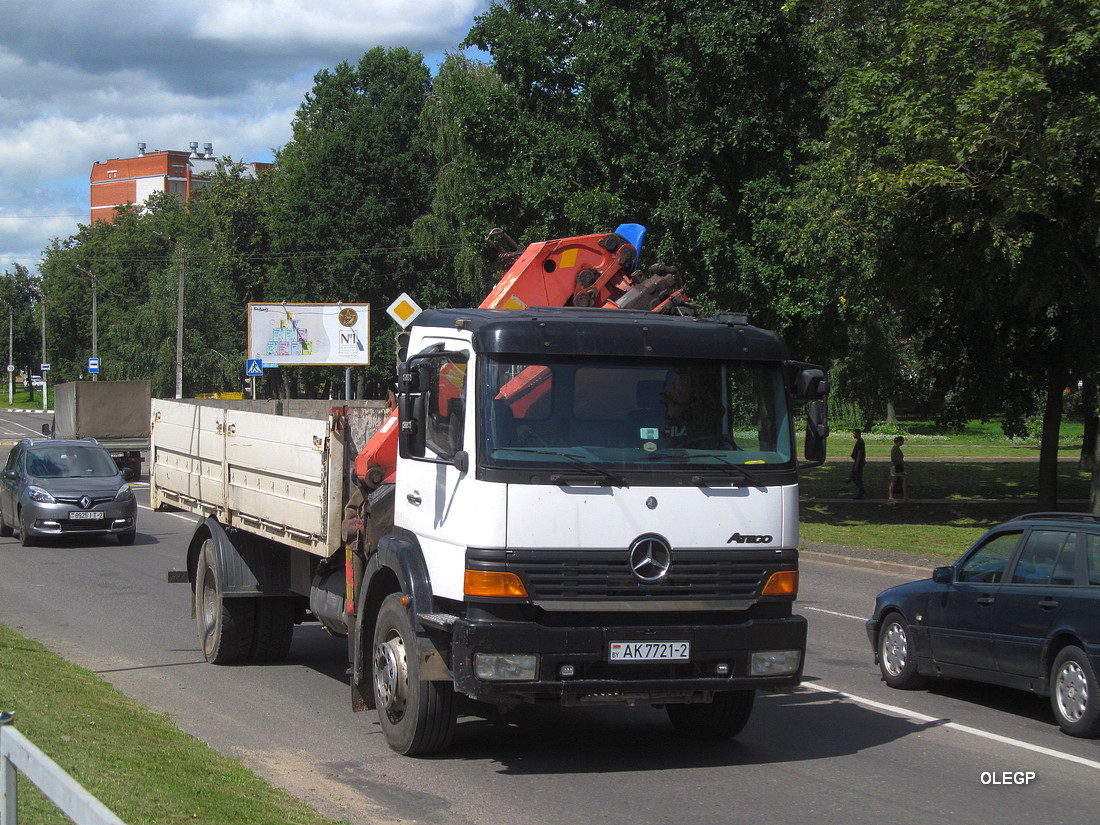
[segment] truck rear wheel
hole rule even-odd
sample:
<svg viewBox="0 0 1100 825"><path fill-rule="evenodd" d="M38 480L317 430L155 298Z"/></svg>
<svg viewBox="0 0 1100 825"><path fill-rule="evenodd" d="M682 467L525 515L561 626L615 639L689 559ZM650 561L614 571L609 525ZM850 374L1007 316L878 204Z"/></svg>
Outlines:
<svg viewBox="0 0 1100 825"><path fill-rule="evenodd" d="M245 661L251 653L255 628L256 608L256 598L224 598L222 594L223 589L217 565L214 539L208 539L203 543L197 562L194 595L198 636L206 660L213 664L232 664Z"/></svg>
<svg viewBox="0 0 1100 825"><path fill-rule="evenodd" d="M732 691L716 692L712 703L670 704L665 707L673 727L681 734L689 738L701 740L715 740L732 738L741 732L750 717L755 698L755 690Z"/></svg>
<svg viewBox="0 0 1100 825"><path fill-rule="evenodd" d="M295 607L292 597L275 596L257 599L254 641L250 657L251 661L269 663L280 662L285 659L290 649L294 629Z"/></svg>
<svg viewBox="0 0 1100 825"><path fill-rule="evenodd" d="M407 608L401 602L401 593L393 593L384 600L377 617L373 638L374 695L380 723L388 744L395 751L407 756L423 755L438 752L448 747L453 739L456 721L453 685L449 683L420 681L416 637Z"/></svg>

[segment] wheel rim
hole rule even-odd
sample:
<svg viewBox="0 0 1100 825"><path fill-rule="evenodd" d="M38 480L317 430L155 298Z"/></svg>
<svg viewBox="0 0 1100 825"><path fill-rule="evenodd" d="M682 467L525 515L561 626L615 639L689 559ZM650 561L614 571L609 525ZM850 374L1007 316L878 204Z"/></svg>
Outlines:
<svg viewBox="0 0 1100 825"><path fill-rule="evenodd" d="M374 667L374 680L377 700L380 708L384 709L391 719L399 719L403 714L407 703L408 675L406 648L400 635L394 631L386 640L375 646Z"/></svg>
<svg viewBox="0 0 1100 825"><path fill-rule="evenodd" d="M902 627L896 623L891 623L887 628L883 636L883 641L881 647L881 658L884 668L891 677L898 677L905 668L907 661L907 635Z"/></svg>
<svg viewBox="0 0 1100 825"><path fill-rule="evenodd" d="M1068 721L1073 722L1080 720L1086 711L1088 699L1088 685L1084 671L1077 662L1071 660L1064 663L1058 674L1055 687L1058 706L1062 714Z"/></svg>
<svg viewBox="0 0 1100 825"><path fill-rule="evenodd" d="M201 617L203 625L203 640L204 652L209 653L211 649L217 621L217 613L218 605L216 583L213 571L208 568L201 584Z"/></svg>

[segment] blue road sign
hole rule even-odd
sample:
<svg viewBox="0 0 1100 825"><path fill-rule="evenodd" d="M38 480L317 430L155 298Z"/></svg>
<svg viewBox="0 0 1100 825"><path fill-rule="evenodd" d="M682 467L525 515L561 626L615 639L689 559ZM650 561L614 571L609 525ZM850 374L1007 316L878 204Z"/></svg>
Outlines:
<svg viewBox="0 0 1100 825"><path fill-rule="evenodd" d="M95 374L99 373L100 369L100 362L99 358L88 358L88 372L91 374Z"/></svg>
<svg viewBox="0 0 1100 825"><path fill-rule="evenodd" d="M262 359L246 359L246 366L245 375L249 377L263 377L263 363Z"/></svg>

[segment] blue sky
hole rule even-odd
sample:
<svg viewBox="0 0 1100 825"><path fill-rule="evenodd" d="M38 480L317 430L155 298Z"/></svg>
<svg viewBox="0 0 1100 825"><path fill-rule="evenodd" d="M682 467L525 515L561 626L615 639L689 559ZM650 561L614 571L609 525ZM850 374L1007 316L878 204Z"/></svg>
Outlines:
<svg viewBox="0 0 1100 825"><path fill-rule="evenodd" d="M124 2L120 0L0 0L0 272L18 262L34 272L52 238L67 238L89 219L88 181L93 162L135 155L139 141L154 149L187 149L191 142L212 143L214 154L247 161L266 161L289 139L292 119L317 70L357 59L370 48L403 46L422 53L431 67L464 38L475 16L489 7L489 0L209 0Z"/></svg>

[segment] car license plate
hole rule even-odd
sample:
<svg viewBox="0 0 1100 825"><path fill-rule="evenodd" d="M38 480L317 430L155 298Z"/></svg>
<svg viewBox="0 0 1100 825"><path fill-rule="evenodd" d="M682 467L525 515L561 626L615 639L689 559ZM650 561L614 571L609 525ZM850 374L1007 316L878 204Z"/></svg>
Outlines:
<svg viewBox="0 0 1100 825"><path fill-rule="evenodd" d="M101 511L71 511L69 514L69 520L99 520L104 517L104 513Z"/></svg>
<svg viewBox="0 0 1100 825"><path fill-rule="evenodd" d="M609 662L657 661L666 662L690 661L690 643L686 641L611 641L609 648Z"/></svg>

